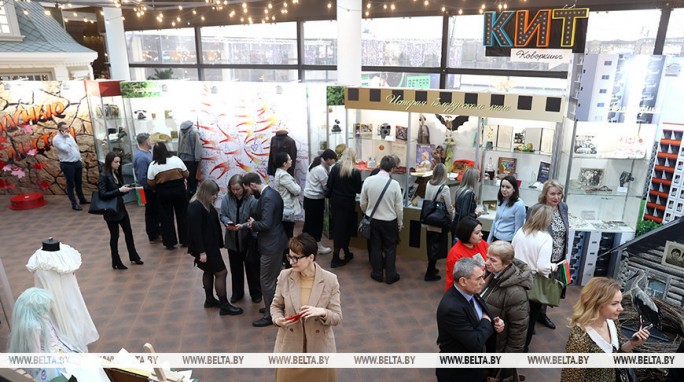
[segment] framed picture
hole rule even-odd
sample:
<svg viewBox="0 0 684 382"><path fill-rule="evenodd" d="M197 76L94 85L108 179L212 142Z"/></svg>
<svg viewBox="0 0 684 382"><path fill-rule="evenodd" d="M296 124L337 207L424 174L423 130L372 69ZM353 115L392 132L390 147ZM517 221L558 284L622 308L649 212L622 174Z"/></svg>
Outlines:
<svg viewBox="0 0 684 382"><path fill-rule="evenodd" d="M597 154L597 148L595 143L596 141L595 136L591 135L576 135L575 138L575 145L574 152L578 154Z"/></svg>
<svg viewBox="0 0 684 382"><path fill-rule="evenodd" d="M542 161L540 161L537 177L537 182L543 183L547 181L549 179L550 169L550 163Z"/></svg>
<svg viewBox="0 0 684 382"><path fill-rule="evenodd" d="M432 159L432 154L434 149L434 145L428 145L416 144L416 163L425 165L430 163Z"/></svg>
<svg viewBox="0 0 684 382"><path fill-rule="evenodd" d="M356 123L355 125L354 123L355 132L355 136L364 139L372 139L373 137L373 126L372 124L368 124Z"/></svg>
<svg viewBox="0 0 684 382"><path fill-rule="evenodd" d="M498 162L498 173L501 175L511 175L516 173L517 158L499 157Z"/></svg>
<svg viewBox="0 0 684 382"><path fill-rule="evenodd" d="M482 203L485 208L486 211L495 211L497 206L497 200L484 200Z"/></svg>
<svg viewBox="0 0 684 382"><path fill-rule="evenodd" d="M604 177L605 173L605 169L595 168L580 168L578 179L580 185L584 188L595 187L599 187L603 186Z"/></svg>
<svg viewBox="0 0 684 382"><path fill-rule="evenodd" d="M661 262L661 264L666 265L672 266L680 268L680 270L684 270L684 244L672 241L667 241Z"/></svg>
<svg viewBox="0 0 684 382"><path fill-rule="evenodd" d="M650 269L646 270L647 280L647 287L644 291L647 295L661 299L665 299L669 290L670 285L671 281L671 275L661 272Z"/></svg>
<svg viewBox="0 0 684 382"><path fill-rule="evenodd" d="M396 128L396 139L399 140L403 141L407 141L408 134L408 130L407 127L397 125Z"/></svg>

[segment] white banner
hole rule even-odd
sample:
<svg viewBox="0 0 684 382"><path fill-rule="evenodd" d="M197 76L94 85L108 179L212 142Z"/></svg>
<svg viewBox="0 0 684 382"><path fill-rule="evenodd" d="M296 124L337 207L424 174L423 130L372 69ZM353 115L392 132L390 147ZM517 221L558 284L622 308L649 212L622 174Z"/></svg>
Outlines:
<svg viewBox="0 0 684 382"><path fill-rule="evenodd" d="M130 353L123 354L105 353L71 354L6 354L0 354L0 368L92 368L96 367L148 369L154 367L183 369L210 368L356 368L360 369L375 368L520 368L610 368L618 367L641 368L663 368L682 367L684 363L684 354L672 353L653 354L637 353L602 354L588 353L537 353L533 354L507 353L486 354L460 353L311 353L306 354L296 353L281 354L265 353Z"/></svg>
<svg viewBox="0 0 684 382"><path fill-rule="evenodd" d="M548 69L551 69L559 65L569 62L572 54L572 49L525 49L511 48L511 62L525 62L548 63L549 65Z"/></svg>

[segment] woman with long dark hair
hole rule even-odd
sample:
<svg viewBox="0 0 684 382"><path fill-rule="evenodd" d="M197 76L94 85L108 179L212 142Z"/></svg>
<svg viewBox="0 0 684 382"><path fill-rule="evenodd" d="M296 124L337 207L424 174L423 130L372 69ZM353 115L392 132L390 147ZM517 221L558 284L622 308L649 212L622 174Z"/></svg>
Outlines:
<svg viewBox="0 0 684 382"><path fill-rule="evenodd" d="M214 180L209 179L204 181L200 186L189 204L187 214L189 233L189 240L188 253L195 257L195 265L204 272L202 280L206 298L204 304L205 308L220 307L220 315L235 315L243 313L242 309L234 306L227 301L226 282L227 271L220 250L223 246L222 233L218 214L214 205L218 196L219 186ZM218 296L218 301L213 294L214 287Z"/></svg>
<svg viewBox="0 0 684 382"><path fill-rule="evenodd" d="M258 254L256 248L256 238L249 229L247 222L250 216L255 216L257 201L252 195L245 192L241 175L235 173L228 182L228 191L222 200L221 205L220 219L225 227L225 246L228 251L232 285L231 303L239 301L244 297L244 279L246 274L250 295L254 303L261 302L262 298L260 283L260 266Z"/></svg>
<svg viewBox="0 0 684 382"><path fill-rule="evenodd" d="M179 242L183 246L188 245L187 236L186 214L188 206L185 179L189 176L189 172L181 159L170 154L164 143L160 142L153 147L153 160L148 169L148 184L156 189L159 204L163 245L172 251ZM178 231L177 237L174 223L174 213Z"/></svg>
<svg viewBox="0 0 684 382"><path fill-rule="evenodd" d="M327 189L327 183L330 167L335 163L337 156L335 152L330 149L326 149L322 154L313 160L306 178L306 182L304 190L304 200L305 220L303 228L303 232L309 233L318 243L318 250L319 254L331 253L331 249L322 245L320 241L322 237L323 225L325 206L325 196Z"/></svg>
<svg viewBox="0 0 684 382"><path fill-rule="evenodd" d="M426 238L427 256L428 262L426 272L424 276L424 281L436 281L441 279L436 264L439 259L446 258L448 250L448 230L444 227L436 227L427 225L423 225L426 229ZM450 221L454 220L454 208L451 202L450 189L446 184L448 180L446 166L440 163L434 167L432 178L427 184L425 194L425 200L435 200L442 203L446 206Z"/></svg>
<svg viewBox="0 0 684 382"><path fill-rule="evenodd" d="M104 200L108 200L113 198L117 198L117 212L114 214L107 214L103 215L110 232L110 247L112 263L112 268L123 270L128 269L122 262L118 252L119 225L123 230L130 261L135 264L142 265L143 263L136 250L129 216L125 207L122 196L126 194L133 189L123 184L120 170L121 164L121 157L117 154L113 152L109 152L106 156L104 165L98 181L98 190L100 198Z"/></svg>
<svg viewBox="0 0 684 382"><path fill-rule="evenodd" d="M474 168L467 168L462 175L460 183L454 194L454 217L451 225L452 241L452 246L456 241L457 239L455 231L458 224L463 218L468 217L477 218L479 214L476 208L477 207L475 191L479 181L480 177L479 171Z"/></svg>
<svg viewBox="0 0 684 382"><path fill-rule="evenodd" d="M349 246L351 235L356 229L356 195L361 192L362 183L360 171L356 167L356 154L354 148L346 148L343 152L339 163L334 166L330 172L327 182L327 187L330 198L330 208L332 217L333 237L334 246L333 253L333 257L331 261L331 268L334 268L345 265L353 259L353 253L350 252ZM340 250L344 250L344 258L340 259Z"/></svg>
<svg viewBox="0 0 684 382"><path fill-rule="evenodd" d="M515 177L511 175L507 175L501 180L500 187L497 197L498 201L498 205L493 223L487 241L489 243L498 240L503 240L511 243L514 236L525 222L526 210L525 205L519 195L519 186Z"/></svg>

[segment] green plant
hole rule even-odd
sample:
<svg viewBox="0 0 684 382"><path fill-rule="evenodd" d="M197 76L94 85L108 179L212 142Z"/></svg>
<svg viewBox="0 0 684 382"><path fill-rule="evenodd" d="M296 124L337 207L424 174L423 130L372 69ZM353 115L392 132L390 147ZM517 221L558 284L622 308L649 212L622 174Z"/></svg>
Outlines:
<svg viewBox="0 0 684 382"><path fill-rule="evenodd" d="M148 77L147 79L150 80L162 80L173 79L173 69L169 68L167 69L158 70L160 69L154 69L154 74Z"/></svg>
<svg viewBox="0 0 684 382"><path fill-rule="evenodd" d="M340 86L327 86L327 105L330 106L344 105L344 87Z"/></svg>
<svg viewBox="0 0 684 382"><path fill-rule="evenodd" d="M650 220L642 220L637 223L635 237L638 237L647 233L648 232L658 228L663 224L660 224Z"/></svg>

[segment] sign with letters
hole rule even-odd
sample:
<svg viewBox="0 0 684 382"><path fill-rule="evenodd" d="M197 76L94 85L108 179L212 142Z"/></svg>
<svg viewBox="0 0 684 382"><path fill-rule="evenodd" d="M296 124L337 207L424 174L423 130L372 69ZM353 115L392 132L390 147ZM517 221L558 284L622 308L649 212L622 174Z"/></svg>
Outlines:
<svg viewBox="0 0 684 382"><path fill-rule="evenodd" d="M510 48L547 49L572 49L572 53L583 53L585 48L586 30L589 13L589 8L565 8L561 9L554 9L522 10L488 11L484 12L483 44L486 48L486 56L510 56Z"/></svg>

